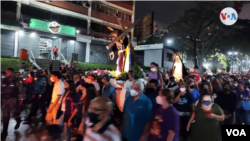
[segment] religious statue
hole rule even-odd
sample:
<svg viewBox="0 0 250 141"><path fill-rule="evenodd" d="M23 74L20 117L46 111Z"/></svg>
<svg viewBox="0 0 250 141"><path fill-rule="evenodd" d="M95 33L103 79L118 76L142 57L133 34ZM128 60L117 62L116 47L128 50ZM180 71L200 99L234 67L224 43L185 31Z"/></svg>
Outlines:
<svg viewBox="0 0 250 141"><path fill-rule="evenodd" d="M173 71L173 75L176 79L178 81L183 78L183 72L182 63L179 57L179 55L175 55L174 58L174 62L173 67L174 65Z"/></svg>
<svg viewBox="0 0 250 141"><path fill-rule="evenodd" d="M118 75L122 72L128 72L130 70L131 66L130 61L131 63L130 50L130 42L128 37L127 36L123 36L119 41L115 42L115 44L111 47L111 51L109 55L111 60L113 60L117 51L118 55L118 58L116 63L117 65L116 75ZM112 41L117 38L118 34L118 32L116 31L114 31L111 33Z"/></svg>

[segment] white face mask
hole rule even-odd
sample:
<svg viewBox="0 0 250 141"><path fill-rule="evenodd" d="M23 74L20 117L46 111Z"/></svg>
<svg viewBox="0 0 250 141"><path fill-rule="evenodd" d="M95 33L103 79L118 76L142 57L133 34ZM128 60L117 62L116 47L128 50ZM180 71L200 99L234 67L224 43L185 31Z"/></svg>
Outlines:
<svg viewBox="0 0 250 141"><path fill-rule="evenodd" d="M4 79L5 77L6 76L2 76L0 77Z"/></svg>
<svg viewBox="0 0 250 141"><path fill-rule="evenodd" d="M180 91L183 92L187 89L185 88L180 88Z"/></svg>
<svg viewBox="0 0 250 141"><path fill-rule="evenodd" d="M236 83L232 85L236 86L234 87L237 87L239 85Z"/></svg>
<svg viewBox="0 0 250 141"><path fill-rule="evenodd" d="M50 81L53 82L54 82L54 78L52 77L50 77Z"/></svg>
<svg viewBox="0 0 250 141"><path fill-rule="evenodd" d="M131 96L133 97L138 95L138 92L132 89L131 91L130 89Z"/></svg>
<svg viewBox="0 0 250 141"><path fill-rule="evenodd" d="M156 68L151 68L151 71L154 72L156 71Z"/></svg>
<svg viewBox="0 0 250 141"><path fill-rule="evenodd" d="M247 91L249 91L249 88L246 88Z"/></svg>
<svg viewBox="0 0 250 141"><path fill-rule="evenodd" d="M156 103L160 105L162 105L163 101L163 99L159 96L157 96L156 99Z"/></svg>
<svg viewBox="0 0 250 141"><path fill-rule="evenodd" d="M207 82L210 82L210 80L207 80Z"/></svg>

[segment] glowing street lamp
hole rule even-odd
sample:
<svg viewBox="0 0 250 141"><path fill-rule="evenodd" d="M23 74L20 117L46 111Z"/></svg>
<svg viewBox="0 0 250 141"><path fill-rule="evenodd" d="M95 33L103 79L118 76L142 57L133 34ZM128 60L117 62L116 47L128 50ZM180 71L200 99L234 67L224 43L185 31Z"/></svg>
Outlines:
<svg viewBox="0 0 250 141"><path fill-rule="evenodd" d="M172 42L172 39L168 39L167 42L169 44L173 43Z"/></svg>
<svg viewBox="0 0 250 141"><path fill-rule="evenodd" d="M230 55L233 53L231 52L227 53Z"/></svg>
<svg viewBox="0 0 250 141"><path fill-rule="evenodd" d="M239 54L237 53L239 52L234 52L235 55Z"/></svg>

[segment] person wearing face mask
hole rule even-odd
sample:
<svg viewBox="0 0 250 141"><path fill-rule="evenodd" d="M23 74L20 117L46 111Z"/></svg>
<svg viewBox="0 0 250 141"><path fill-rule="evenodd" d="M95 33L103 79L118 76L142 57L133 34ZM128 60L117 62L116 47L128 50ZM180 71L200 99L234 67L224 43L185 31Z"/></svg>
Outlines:
<svg viewBox="0 0 250 141"><path fill-rule="evenodd" d="M34 88L35 78L34 80L35 73L33 72L29 72L28 77L28 79L23 81L25 85L24 85L26 88L26 93L25 104L30 104L31 102L31 98L34 93Z"/></svg>
<svg viewBox="0 0 250 141"><path fill-rule="evenodd" d="M234 80L232 84L232 89L236 92L235 90L238 88L238 81L236 80Z"/></svg>
<svg viewBox="0 0 250 141"><path fill-rule="evenodd" d="M60 79L61 79L61 75L60 72L56 71L54 71L51 73L50 80L53 84L54 82L54 85L52 95L51 102L48 109L47 110L47 114L45 119L48 124L59 124L58 122L60 121L56 120L57 113L60 106L61 101L64 94L65 93L64 84Z"/></svg>
<svg viewBox="0 0 250 141"><path fill-rule="evenodd" d="M225 117L224 116L223 110L221 109L219 105L215 104L212 102L212 98L210 94L203 94L201 98L201 100L195 108L190 119L186 128L187 131L191 131L190 135L191 135L190 138L191 141L220 141L221 139L221 137L219 129L219 121L223 121ZM196 121L193 123L194 119ZM190 129L191 126L191 130Z"/></svg>
<svg viewBox="0 0 250 141"><path fill-rule="evenodd" d="M93 84L85 83L81 83L83 84L79 85L79 90L81 94L81 97L79 101L76 105L76 107L73 112L71 116L68 121L68 125L69 127L75 124L72 123L76 123L75 126L78 130L77 140L75 141L82 141L84 133L83 133L85 128L84 125L87 116L87 112L90 104L90 101L97 97L95 86Z"/></svg>
<svg viewBox="0 0 250 141"><path fill-rule="evenodd" d="M156 79L151 79L147 85L144 93L151 101L153 106L153 110L156 106L157 107L158 104L156 102L156 98L158 94L158 90L159 92L158 88L157 90L158 82Z"/></svg>
<svg viewBox="0 0 250 141"><path fill-rule="evenodd" d="M153 62L150 64L151 71L148 76L148 83L151 79L155 79L158 80L160 87L161 88L163 88L163 82L162 75L159 71L159 67L157 63Z"/></svg>
<svg viewBox="0 0 250 141"><path fill-rule="evenodd" d="M73 73L73 80L76 87L78 87L81 83L79 75L75 73L74 75Z"/></svg>
<svg viewBox="0 0 250 141"><path fill-rule="evenodd" d="M64 128L64 133L66 136L66 141L71 141L71 137L70 126L68 124L69 118L70 120L71 115L76 107L76 103L78 103L80 96L75 93L75 86L74 81L70 80L64 82L64 86L65 92L63 96L61 105L57 113L57 119L60 119L62 115L63 116Z"/></svg>
<svg viewBox="0 0 250 141"><path fill-rule="evenodd" d="M216 94L222 90L223 89L220 79L217 77L216 77L212 85L213 89L213 93L217 93Z"/></svg>
<svg viewBox="0 0 250 141"><path fill-rule="evenodd" d="M250 95L248 91L244 89L244 87L245 83L242 81L238 81L238 88L235 90L238 97L238 103L236 111L237 121L238 124L241 124L250 125Z"/></svg>
<svg viewBox="0 0 250 141"><path fill-rule="evenodd" d="M235 116L235 112L237 105L238 100L236 99L238 99L236 93L232 92L228 84L225 84L223 88L223 91L221 91L215 100L215 103L219 105L222 109L224 113L225 117L225 119L222 123L222 124L229 125L233 125L234 123Z"/></svg>
<svg viewBox="0 0 250 141"><path fill-rule="evenodd" d="M179 141L179 129L180 119L177 111L172 105L173 99L174 97L173 92L168 89L162 89L159 93L159 94L156 98L156 102L160 105L157 109L153 110L153 119L149 122L147 127L149 127L150 128L145 128L141 141Z"/></svg>
<svg viewBox="0 0 250 141"><path fill-rule="evenodd" d="M100 96L100 84L99 86L98 82L95 81L96 77L94 74L90 74L92 75L88 75L88 78L89 82L86 82L92 84L95 86L97 93L98 96Z"/></svg>
<svg viewBox="0 0 250 141"><path fill-rule="evenodd" d="M173 103L174 103L173 105L177 110L180 117L180 136L182 136L184 141L187 141L188 137L188 132L187 134L186 128L187 124L192 112L192 108L193 98L191 93L187 90L186 85L185 83L180 83L179 90L179 92L175 93L175 97Z"/></svg>
<svg viewBox="0 0 250 141"><path fill-rule="evenodd" d="M125 117L123 123L125 122L122 132L123 141L124 140L129 141L139 141L143 132L143 130L145 126L151 117L152 107L152 103L150 99L142 93L144 87L143 83L139 81L136 81L132 84L130 92L131 96L127 97L124 104L123 110ZM126 119L126 123L125 121Z"/></svg>
<svg viewBox="0 0 250 141"><path fill-rule="evenodd" d="M178 84L176 82L174 77L172 75L169 79L170 82L169 82L168 86L165 87L169 89L172 91L174 91L179 88Z"/></svg>
<svg viewBox="0 0 250 141"><path fill-rule="evenodd" d="M195 104L198 100L200 96L200 94L198 90L194 88L196 87L193 85L195 85L193 81L189 81L188 84L189 87L188 88L189 92L192 94L192 98L193 106L197 105Z"/></svg>
<svg viewBox="0 0 250 141"><path fill-rule="evenodd" d="M117 128L112 124L110 120L113 108L113 105L110 99L106 97L98 97L91 101L90 105L88 109L88 119L86 122L86 126L87 126L83 141L94 141L94 140L98 141L102 141L106 140L111 141L121 141L120 133L119 132Z"/></svg>

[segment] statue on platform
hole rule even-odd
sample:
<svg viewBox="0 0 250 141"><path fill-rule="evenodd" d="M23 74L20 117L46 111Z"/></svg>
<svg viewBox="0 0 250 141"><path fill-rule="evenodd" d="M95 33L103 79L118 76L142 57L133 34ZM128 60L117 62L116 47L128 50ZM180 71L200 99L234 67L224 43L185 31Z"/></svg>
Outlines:
<svg viewBox="0 0 250 141"><path fill-rule="evenodd" d="M112 60L114 59L116 51L118 54L118 58L116 63L117 65L117 75L118 75L122 72L128 72L131 68L131 63L130 65L131 60L130 51L130 44L129 40L127 36L124 36L111 47L110 58ZM112 40L113 40L118 37L118 33L117 31L113 31L111 34Z"/></svg>

